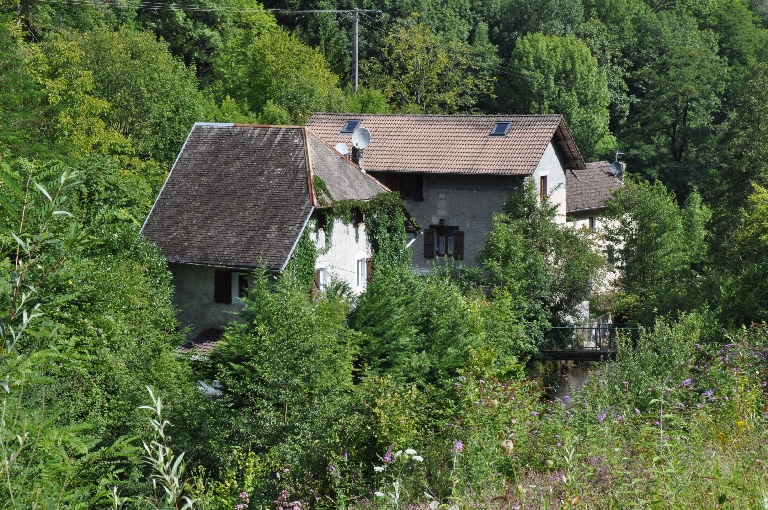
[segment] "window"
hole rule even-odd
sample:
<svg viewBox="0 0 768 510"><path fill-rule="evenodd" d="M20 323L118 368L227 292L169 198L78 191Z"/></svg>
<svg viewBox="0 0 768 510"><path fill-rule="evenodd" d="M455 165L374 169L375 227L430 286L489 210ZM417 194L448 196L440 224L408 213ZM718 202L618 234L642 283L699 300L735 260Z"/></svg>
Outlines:
<svg viewBox="0 0 768 510"><path fill-rule="evenodd" d="M511 125L511 122L496 122L489 136L498 136L502 137L506 135Z"/></svg>
<svg viewBox="0 0 768 510"><path fill-rule="evenodd" d="M596 227L596 221L595 217L589 217L588 220L589 229L593 231Z"/></svg>
<svg viewBox="0 0 768 510"><path fill-rule="evenodd" d="M368 280L368 259L362 258L357 260L357 287L361 288L365 288Z"/></svg>
<svg viewBox="0 0 768 510"><path fill-rule="evenodd" d="M314 280L315 288L321 291L327 287L329 283L329 276L327 268L318 268L315 272L315 276Z"/></svg>
<svg viewBox="0 0 768 510"><path fill-rule="evenodd" d="M403 174L389 173L384 176L383 181L385 185L393 191L399 191L403 199L420 201L424 201L424 176L421 174Z"/></svg>
<svg viewBox="0 0 768 510"><path fill-rule="evenodd" d="M360 125L362 121L354 119L351 119L346 121L341 131L341 133L353 133L356 128Z"/></svg>
<svg viewBox="0 0 768 510"><path fill-rule="evenodd" d="M548 195L547 190L548 192L547 185L547 177L545 174L544 176L540 176L540 201L545 201Z"/></svg>
<svg viewBox="0 0 768 510"><path fill-rule="evenodd" d="M242 304L244 298L248 296L249 282L249 274L245 273L236 273L221 270L215 272L214 283L214 302L229 304Z"/></svg>
<svg viewBox="0 0 768 510"><path fill-rule="evenodd" d="M430 225L428 229L424 231L424 258L445 257L451 257L457 260L462 260L464 256L464 232L459 230L458 226Z"/></svg>

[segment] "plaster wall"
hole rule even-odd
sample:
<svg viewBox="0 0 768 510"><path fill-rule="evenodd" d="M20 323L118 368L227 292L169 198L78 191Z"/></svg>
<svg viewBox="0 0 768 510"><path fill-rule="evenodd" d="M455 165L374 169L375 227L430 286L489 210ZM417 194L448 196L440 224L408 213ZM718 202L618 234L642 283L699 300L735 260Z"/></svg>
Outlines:
<svg viewBox="0 0 768 510"><path fill-rule="evenodd" d="M235 319L234 313L238 312L243 306L239 304L227 304L214 302L214 293L215 271L226 269L209 266L198 266L182 264L169 263L169 269L173 276L173 283L175 290L172 304L179 310L177 316L182 330L189 327L187 336L191 337L209 328L223 328L225 324Z"/></svg>
<svg viewBox="0 0 768 510"><path fill-rule="evenodd" d="M326 268L331 281L345 281L356 294L364 291L364 286L357 286L357 260L371 258L371 252L367 238L364 224L346 224L340 219L336 218L334 222L330 247L324 254L326 231L322 229L317 230L311 234L318 250L318 257L316 263L316 268Z"/></svg>
<svg viewBox="0 0 768 510"><path fill-rule="evenodd" d="M491 232L493 213L502 211L504 202L507 198L513 186L520 186L523 177L512 176L464 174L426 174L424 182L424 201L405 200L405 207L423 230L434 224L439 224L442 219L447 226L456 226L464 232L464 265L476 266L476 257L479 249L485 245L487 232ZM550 197L558 206L557 221L565 223L565 177L564 168L550 142L533 175L538 190L541 176L547 175L547 186ZM412 246L412 266L425 272L433 263L439 263L445 259L439 257L424 258L424 235L419 235Z"/></svg>
<svg viewBox="0 0 768 510"><path fill-rule="evenodd" d="M566 181L564 167L551 143L549 143L540 161L535 170L533 176L538 190L540 193L540 184L542 175L547 177L547 194L551 202L557 206L557 211L556 222L561 223L566 223Z"/></svg>

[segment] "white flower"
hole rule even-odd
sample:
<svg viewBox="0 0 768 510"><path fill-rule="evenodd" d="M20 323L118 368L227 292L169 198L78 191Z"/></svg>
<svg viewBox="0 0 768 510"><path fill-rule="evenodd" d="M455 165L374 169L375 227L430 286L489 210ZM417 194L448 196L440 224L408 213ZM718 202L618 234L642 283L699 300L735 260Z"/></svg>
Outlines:
<svg viewBox="0 0 768 510"><path fill-rule="evenodd" d="M377 497L384 497L385 494L383 492L377 491L373 494Z"/></svg>
<svg viewBox="0 0 768 510"><path fill-rule="evenodd" d="M410 455L411 456L416 455L417 452L415 450L411 449L406 449L405 452L406 455Z"/></svg>
<svg viewBox="0 0 768 510"><path fill-rule="evenodd" d="M416 455L412 457L413 460L418 462L422 462L423 461L423 457Z"/></svg>
<svg viewBox="0 0 768 510"><path fill-rule="evenodd" d="M382 466L374 466L374 471L377 472L382 472L386 469Z"/></svg>
<svg viewBox="0 0 768 510"><path fill-rule="evenodd" d="M402 450L398 450L394 455L395 458L396 456L396 458L400 456L403 452Z"/></svg>

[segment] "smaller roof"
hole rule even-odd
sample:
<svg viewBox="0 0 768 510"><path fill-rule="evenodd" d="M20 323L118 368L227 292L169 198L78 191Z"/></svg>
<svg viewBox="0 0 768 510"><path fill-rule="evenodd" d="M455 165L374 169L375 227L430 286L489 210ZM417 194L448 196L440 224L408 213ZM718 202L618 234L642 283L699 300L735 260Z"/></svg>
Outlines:
<svg viewBox="0 0 768 510"><path fill-rule="evenodd" d="M621 185L621 180L610 173L610 163L606 161L586 163L586 169L572 169L566 172L566 213L604 208L606 200L610 198L613 191Z"/></svg>
<svg viewBox="0 0 768 510"><path fill-rule="evenodd" d="M313 185L313 170L324 180L334 200L350 199L367 200L388 190L340 154L310 135L304 127L197 123L190 133L142 229L142 233L159 248L169 262L247 269L259 267L282 270L288 262L313 210L317 205Z"/></svg>
<svg viewBox="0 0 768 510"><path fill-rule="evenodd" d="M365 169L371 172L400 172L511 175L532 175L548 146L551 142L562 157L565 168L584 168L584 161L561 115L439 115L314 113L305 126L319 138L333 147L340 142L350 145L352 133L344 129L349 120L360 120L359 126L371 131L371 143L365 150Z"/></svg>

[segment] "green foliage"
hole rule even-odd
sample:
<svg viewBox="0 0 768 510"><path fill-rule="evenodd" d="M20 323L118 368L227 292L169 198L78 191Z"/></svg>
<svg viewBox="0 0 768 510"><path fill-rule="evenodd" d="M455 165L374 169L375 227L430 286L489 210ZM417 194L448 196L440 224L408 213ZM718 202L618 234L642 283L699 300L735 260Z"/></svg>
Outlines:
<svg viewBox="0 0 768 510"><path fill-rule="evenodd" d="M282 114L276 116L273 109L278 108L288 112L292 123L301 125L315 111L336 111L345 107L343 94L338 87L338 77L330 72L322 56L318 51L303 44L294 36L281 28L251 34L245 33L234 36L226 41L214 62L214 69L217 80L216 93L220 95L227 94L240 103L246 105L251 112L267 115L271 119L283 120Z"/></svg>
<svg viewBox="0 0 768 510"><path fill-rule="evenodd" d="M370 59L363 62L362 67L368 84L383 91L392 110L401 113L454 113L470 111L483 94L493 96L493 77L481 72L483 60L494 57L488 55L489 47L484 55L475 54L471 47L459 39L437 34L424 24L412 18L388 34L382 41L383 58Z"/></svg>
<svg viewBox="0 0 768 510"><path fill-rule="evenodd" d="M544 331L548 329L550 322L563 323L576 316L576 310L590 290L593 281L597 279L602 261L585 232L573 230L555 222L556 207L547 200L540 203L534 182L528 178L522 185L513 189L504 207L505 213L494 216L494 227L479 254L478 260L487 272L494 304L511 315L509 319L498 324L509 324L516 333L517 349L531 353L542 340Z"/></svg>
<svg viewBox="0 0 768 510"><path fill-rule="evenodd" d="M608 203L608 208L605 238L610 250L616 254L620 288L619 297L614 309L619 316L649 324L657 313L663 315L694 309L702 303L699 264L706 258L705 225L710 215L697 193L690 194L683 208L679 207L675 198L660 182L651 184L627 178Z"/></svg>

